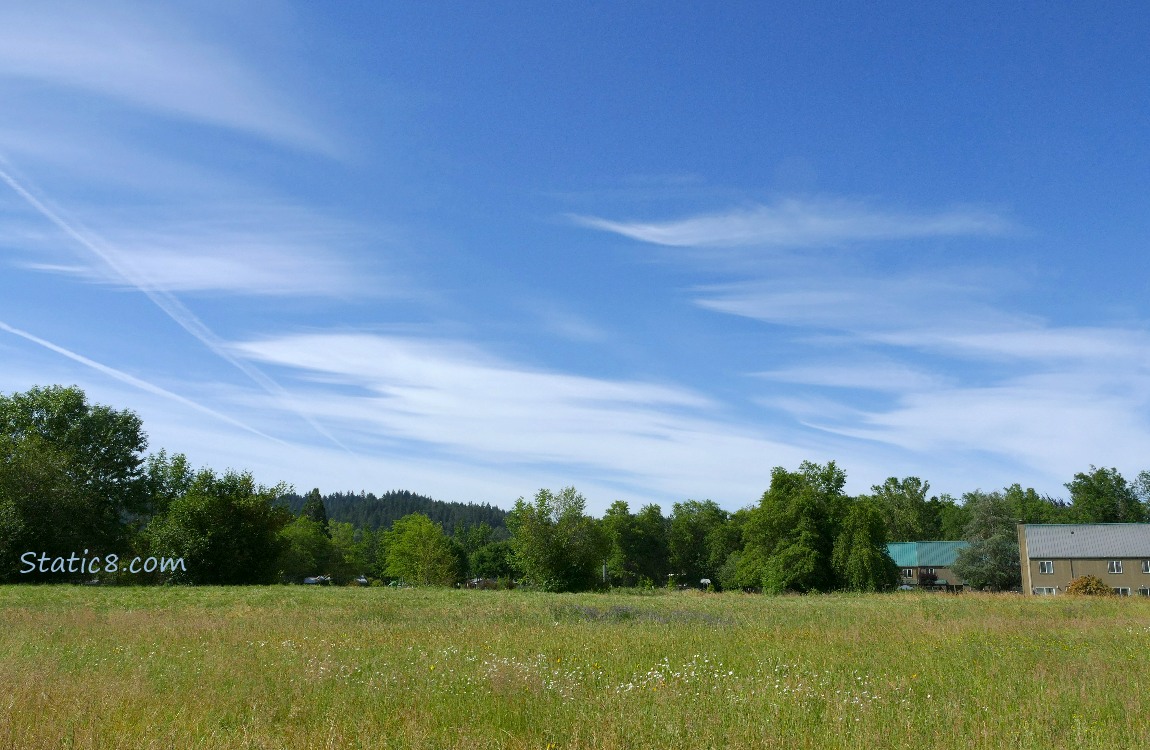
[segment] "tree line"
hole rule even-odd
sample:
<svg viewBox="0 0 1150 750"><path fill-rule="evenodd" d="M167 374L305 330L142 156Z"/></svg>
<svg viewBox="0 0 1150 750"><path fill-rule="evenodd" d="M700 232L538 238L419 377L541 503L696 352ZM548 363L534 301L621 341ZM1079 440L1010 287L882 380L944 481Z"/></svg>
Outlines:
<svg viewBox="0 0 1150 750"><path fill-rule="evenodd" d="M413 513L421 513L447 530L460 525L468 527L486 523L494 529L505 528L506 511L486 503L444 502L405 490L393 490L377 496L370 492L336 492L320 496L328 519L350 523L355 527L376 531L390 528L395 521ZM291 491L279 499L295 516L301 513L306 498Z"/></svg>
<svg viewBox="0 0 1150 750"><path fill-rule="evenodd" d="M1070 499L1048 497L1016 484L997 491L931 496L929 484L916 477L890 478L858 497L845 494L846 474L833 462L772 469L769 487L755 504L730 513L711 500L673 502L669 516L656 504L633 511L625 501L615 501L599 519L587 514L585 498L572 487L519 499L509 513L489 506L442 503L408 492L321 495L317 488L301 497L285 486L262 487L246 472L192 469L183 454L146 453L147 439L138 416L129 411L89 404L80 388L53 386L0 396L0 581L75 580L71 572L22 572L18 559L28 550L51 557L78 554L156 555L182 559L181 569L109 576L131 582L222 584L286 582L322 574L337 583L358 579L450 586L472 578L560 591L687 585L772 592L879 591L894 587L900 577L885 547L889 541L969 540L954 569L976 588L1007 589L1020 583L1015 523L1138 522L1150 519L1150 472L1128 482L1116 469L1090 467L1066 484Z"/></svg>

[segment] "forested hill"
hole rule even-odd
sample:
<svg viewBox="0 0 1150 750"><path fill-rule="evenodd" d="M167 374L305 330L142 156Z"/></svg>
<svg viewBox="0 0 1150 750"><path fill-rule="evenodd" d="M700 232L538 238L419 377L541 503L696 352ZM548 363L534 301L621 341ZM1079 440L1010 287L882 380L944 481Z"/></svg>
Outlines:
<svg viewBox="0 0 1150 750"><path fill-rule="evenodd" d="M395 520L413 513L421 513L438 523L450 534L460 521L467 526L475 526L484 521L493 528L505 528L506 511L487 504L480 504L440 501L407 491L392 490L378 497L372 493L336 493L322 496L328 518L334 521L349 522L358 527L376 530L380 528L389 529ZM299 514L304 504L304 497L296 494L289 494L280 498L280 502L285 505L295 514Z"/></svg>

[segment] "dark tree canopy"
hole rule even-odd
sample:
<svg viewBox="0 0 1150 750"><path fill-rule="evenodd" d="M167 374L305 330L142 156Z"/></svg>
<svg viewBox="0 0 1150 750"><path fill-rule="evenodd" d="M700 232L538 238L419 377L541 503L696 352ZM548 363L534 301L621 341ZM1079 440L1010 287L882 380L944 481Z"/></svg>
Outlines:
<svg viewBox="0 0 1150 750"><path fill-rule="evenodd" d="M852 591L884 591L894 588L898 582L898 569L887 550L886 527L882 513L873 501L863 499L853 503L844 520L833 550L832 565L842 587Z"/></svg>
<svg viewBox="0 0 1150 750"><path fill-rule="evenodd" d="M128 539L127 519L149 512L150 496L142 467L147 441L139 418L133 412L90 404L80 388L53 386L0 396L0 557L0 576L11 573L10 561L18 554L32 550L54 554L67 554L88 548L103 553L119 551Z"/></svg>
<svg viewBox="0 0 1150 750"><path fill-rule="evenodd" d="M1099 468L1091 466L1089 471L1075 474L1073 480L1065 485L1070 492L1073 516L1079 523L1138 523L1146 520L1146 510L1134 489L1116 469Z"/></svg>
<svg viewBox="0 0 1150 750"><path fill-rule="evenodd" d="M171 502L167 515L156 517L144 532L150 553L157 555L184 558L186 571L172 575L170 581L206 584L274 583L280 577L280 559L286 543L279 533L292 520L290 514L274 502L287 489L282 486L267 488L257 484L249 473L227 472L220 477L208 468L197 473L188 491Z"/></svg>
<svg viewBox="0 0 1150 750"><path fill-rule="evenodd" d="M845 473L831 461L824 466L804 461L795 473L778 466L772 470L770 488L764 493L758 510L748 522L744 534L747 540L743 555L747 561L755 560L761 565L763 590L772 592L793 591L826 591L833 587L834 575L831 565L831 554L838 523L849 500L843 492L846 480Z"/></svg>
<svg viewBox="0 0 1150 750"><path fill-rule="evenodd" d="M669 523L668 540L671 572L680 577L682 581L690 585L697 585L701 579L716 579L726 557L726 538L720 534L730 515L712 500L699 501L688 500L681 503L674 503Z"/></svg>
<svg viewBox="0 0 1150 750"><path fill-rule="evenodd" d="M303 505L300 514L301 517L307 518L318 524L326 535L330 536L329 521L324 502L321 496L318 488L314 488L305 496Z"/></svg>
<svg viewBox="0 0 1150 750"><path fill-rule="evenodd" d="M378 496L372 493L339 492L321 496L327 517L332 521L348 522L358 527L374 531L389 528L398 519L413 513L422 513L448 531L460 525L470 527L485 523L499 532L505 532L507 511L485 504L440 501L405 490L393 490ZM295 494L286 494L279 500L296 516L302 512L306 498Z"/></svg>

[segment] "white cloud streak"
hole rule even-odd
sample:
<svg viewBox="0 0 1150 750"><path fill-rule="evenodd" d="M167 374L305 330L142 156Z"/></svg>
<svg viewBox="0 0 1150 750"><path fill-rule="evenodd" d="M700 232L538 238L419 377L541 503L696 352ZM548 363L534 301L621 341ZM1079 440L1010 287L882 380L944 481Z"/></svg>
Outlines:
<svg viewBox="0 0 1150 750"><path fill-rule="evenodd" d="M450 342L432 342L363 333L316 333L237 343L236 352L264 363L287 367L314 383L299 405L365 437L423 444L431 450L490 465L563 466L572 472L669 493L713 493L739 504L755 499L746 489L765 483L767 467L779 463L795 464L811 455L798 446L773 441L747 428L713 416L723 408L694 392L655 383L607 380L536 370L491 358L473 348ZM349 394L347 385L361 390Z"/></svg>
<svg viewBox="0 0 1150 750"><path fill-rule="evenodd" d="M9 4L0 9L0 78L23 80L92 93L155 112L250 133L309 150L331 152L331 143L273 93L242 63L225 49L195 39L186 18L152 4L110 6L79 3Z"/></svg>
<svg viewBox="0 0 1150 750"><path fill-rule="evenodd" d="M946 379L932 373L893 362L871 362L856 360L849 360L818 366L795 366L754 373L756 377L771 381L823 387L897 393L933 389L944 385Z"/></svg>
<svg viewBox="0 0 1150 750"><path fill-rule="evenodd" d="M4 170L0 168L0 180L5 183L33 208L68 236L95 255L127 282L144 294L170 318L215 354L236 368L282 404L290 403L288 395L280 385L248 362L233 355L217 335L173 295L167 291L152 289L133 278L132 271L120 258L117 253L73 226L25 188ZM336 445L343 447L342 443L310 415L298 410L299 416L309 423L314 430Z"/></svg>
<svg viewBox="0 0 1150 750"><path fill-rule="evenodd" d="M104 254L97 265L81 265L27 261L20 265L31 270L68 274L99 283L128 284L129 288L161 292L216 292L251 295L334 296L388 293L382 282L354 269L329 247L348 235L335 227L329 233L319 229L323 222L316 217L307 227L300 226L297 218L284 217L284 212L262 212L263 227L255 228L250 214L243 222L206 218L196 222L186 221L145 231L138 229L119 229L114 243L101 243Z"/></svg>
<svg viewBox="0 0 1150 750"><path fill-rule="evenodd" d="M647 243L678 247L722 247L745 246L794 247L826 246L868 241L957 236L1000 235L1012 229L1010 223L994 213L971 209L959 209L927 214L901 213L877 211L863 204L841 200L817 202L788 199L772 204L661 222L615 221L597 217L577 216L571 218L582 225L618 234Z"/></svg>
<svg viewBox="0 0 1150 750"><path fill-rule="evenodd" d="M282 440L268 435L242 422L178 394L172 392L112 367L103 364L29 333L0 321L1 330L47 349L128 385L151 394L158 395L266 439L284 445Z"/></svg>

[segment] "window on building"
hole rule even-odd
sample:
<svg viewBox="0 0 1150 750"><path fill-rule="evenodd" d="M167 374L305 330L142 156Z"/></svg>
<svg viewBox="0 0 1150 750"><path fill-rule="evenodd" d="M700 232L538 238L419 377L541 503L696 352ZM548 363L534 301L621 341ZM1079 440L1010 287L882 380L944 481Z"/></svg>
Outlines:
<svg viewBox="0 0 1150 750"><path fill-rule="evenodd" d="M1053 574L1053 561L1039 561L1039 574Z"/></svg>
<svg viewBox="0 0 1150 750"><path fill-rule="evenodd" d="M902 571L902 578L913 578L913 569L909 568L903 568Z"/></svg>
<svg viewBox="0 0 1150 750"><path fill-rule="evenodd" d="M1145 597L1150 597L1150 588L1143 587L1138 589L1138 595Z"/></svg>
<svg viewBox="0 0 1150 750"><path fill-rule="evenodd" d="M1112 590L1114 593L1120 596L1130 596L1132 590L1128 587L1113 587Z"/></svg>
<svg viewBox="0 0 1150 750"><path fill-rule="evenodd" d="M1108 562L1108 574L1123 574L1123 562L1120 560L1112 560Z"/></svg>
<svg viewBox="0 0 1150 750"><path fill-rule="evenodd" d="M1142 573L1146 574L1150 574L1150 560L1141 560L1141 567Z"/></svg>
<svg viewBox="0 0 1150 750"><path fill-rule="evenodd" d="M936 575L936 570L932 567L925 567L927 568L922 568L921 573L927 575Z"/></svg>
<svg viewBox="0 0 1150 750"><path fill-rule="evenodd" d="M1054 587L1035 587L1033 590L1034 594L1039 595L1056 595L1057 589Z"/></svg>

